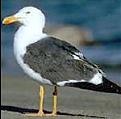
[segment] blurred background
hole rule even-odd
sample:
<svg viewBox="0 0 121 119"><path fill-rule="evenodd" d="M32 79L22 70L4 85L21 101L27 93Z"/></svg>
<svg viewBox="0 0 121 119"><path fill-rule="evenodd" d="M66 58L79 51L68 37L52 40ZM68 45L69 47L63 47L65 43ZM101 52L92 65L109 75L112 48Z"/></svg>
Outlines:
<svg viewBox="0 0 121 119"><path fill-rule="evenodd" d="M34 6L42 10L44 13L46 17L46 26L44 30L46 32L50 35L51 35L71 43L81 50L87 59L88 59L92 62L96 63L99 67L103 69L109 79L114 81L118 83L121 83L121 0L100 0L102 1L96 0L60 0L2 0L1 10L2 20L5 16L13 14L19 10L20 9L26 6ZM13 42L14 34L18 27L18 24L11 24L11 25L4 26L6 25L1 25L2 29L1 34L2 34L1 39L1 48L2 52L1 63L2 75L15 76L23 76L24 74L23 72L16 62L16 61L13 54Z"/></svg>

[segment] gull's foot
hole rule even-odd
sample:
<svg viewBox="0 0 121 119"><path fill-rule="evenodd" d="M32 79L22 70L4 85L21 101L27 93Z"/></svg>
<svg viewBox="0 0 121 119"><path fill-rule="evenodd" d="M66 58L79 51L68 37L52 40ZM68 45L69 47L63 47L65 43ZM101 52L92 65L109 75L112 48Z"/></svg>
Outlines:
<svg viewBox="0 0 121 119"><path fill-rule="evenodd" d="M55 113L46 113L48 114L44 114L44 116L57 116L57 114Z"/></svg>
<svg viewBox="0 0 121 119"><path fill-rule="evenodd" d="M25 116L44 116L45 115L44 112L40 112L36 113L25 113Z"/></svg>
<svg viewBox="0 0 121 119"><path fill-rule="evenodd" d="M49 113L39 112L37 113L26 113L25 116L56 116L58 114L54 113Z"/></svg>

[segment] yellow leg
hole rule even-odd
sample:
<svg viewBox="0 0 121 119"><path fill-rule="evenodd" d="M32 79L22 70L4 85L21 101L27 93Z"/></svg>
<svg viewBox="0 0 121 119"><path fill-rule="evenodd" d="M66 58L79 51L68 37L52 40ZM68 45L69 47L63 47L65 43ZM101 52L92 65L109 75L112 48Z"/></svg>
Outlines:
<svg viewBox="0 0 121 119"><path fill-rule="evenodd" d="M53 95L53 109L52 113L55 114L57 113L57 87L55 85Z"/></svg>
<svg viewBox="0 0 121 119"><path fill-rule="evenodd" d="M40 86L39 96L40 96L39 109L38 113L28 113L24 115L31 116L43 116L44 114L43 110L43 106L44 94L44 87L42 86Z"/></svg>
<svg viewBox="0 0 121 119"><path fill-rule="evenodd" d="M57 88L58 87L54 86L53 97L53 106L52 113L48 114L45 115L47 116L56 116L57 114Z"/></svg>
<svg viewBox="0 0 121 119"><path fill-rule="evenodd" d="M24 115L31 116L56 116L57 112L57 88L58 87L54 86L53 99L53 108L52 113L46 114L43 112L43 108L44 94L44 87L42 86L40 86L40 94L39 92L40 98L39 109L38 113L28 113Z"/></svg>
<svg viewBox="0 0 121 119"><path fill-rule="evenodd" d="M38 113L43 115L44 113L43 112L43 108L44 96L44 87L42 86L40 86L40 95L39 93L40 97L39 108L39 112Z"/></svg>

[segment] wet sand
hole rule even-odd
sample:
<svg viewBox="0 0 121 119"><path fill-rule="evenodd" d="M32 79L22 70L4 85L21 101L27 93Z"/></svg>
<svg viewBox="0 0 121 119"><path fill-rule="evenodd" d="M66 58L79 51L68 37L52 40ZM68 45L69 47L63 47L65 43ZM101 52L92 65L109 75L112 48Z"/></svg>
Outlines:
<svg viewBox="0 0 121 119"><path fill-rule="evenodd" d="M64 87L58 88L58 115L55 117L28 117L23 114L23 113L28 112L36 112L38 109L38 105L39 97L38 92L39 94L39 84L25 76L25 77L2 76L1 83L2 81L1 88L1 103L2 107L1 105L2 116L1 114L2 119L41 119L51 119L55 118L56 119L121 119L121 95L115 94L103 93L86 90L83 90L74 88ZM44 108L46 112L50 112L51 111L52 101L52 96L51 98L53 88L50 86L45 86L46 92L45 97Z"/></svg>

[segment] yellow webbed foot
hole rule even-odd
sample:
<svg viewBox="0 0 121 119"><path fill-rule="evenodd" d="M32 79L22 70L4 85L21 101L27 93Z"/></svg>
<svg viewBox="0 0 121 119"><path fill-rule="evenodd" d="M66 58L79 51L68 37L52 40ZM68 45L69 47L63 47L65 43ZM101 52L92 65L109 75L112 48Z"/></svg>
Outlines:
<svg viewBox="0 0 121 119"><path fill-rule="evenodd" d="M44 112L40 112L36 113L25 113L25 116L44 116L45 115Z"/></svg>

